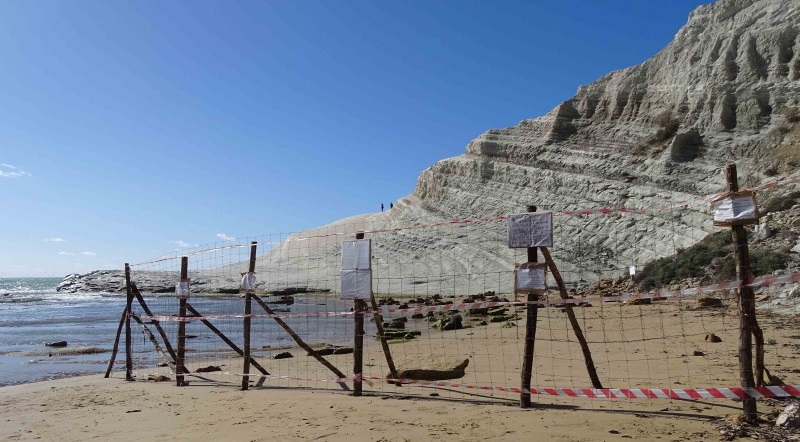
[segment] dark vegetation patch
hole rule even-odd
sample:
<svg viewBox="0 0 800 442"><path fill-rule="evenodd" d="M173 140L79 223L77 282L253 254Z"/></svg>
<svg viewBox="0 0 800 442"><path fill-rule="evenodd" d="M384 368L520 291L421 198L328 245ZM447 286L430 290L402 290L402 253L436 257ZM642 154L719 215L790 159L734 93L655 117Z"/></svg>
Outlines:
<svg viewBox="0 0 800 442"><path fill-rule="evenodd" d="M733 249L731 232L722 231L710 235L691 247L679 250L675 255L650 262L635 276L635 280L641 290L649 290L672 283L684 278L693 277L708 277L711 282L719 282L728 281L736 278L736 263ZM776 270L785 269L790 256L782 251L775 251L764 248L755 248L750 250L751 270L754 277L770 274Z"/></svg>
<svg viewBox="0 0 800 442"><path fill-rule="evenodd" d="M708 236L696 244L686 249L679 250L675 255L658 259L649 263L636 275L635 279L641 289L647 290L683 278L703 275L705 267L710 266L715 259L723 259L733 251L731 236L729 232L719 232Z"/></svg>

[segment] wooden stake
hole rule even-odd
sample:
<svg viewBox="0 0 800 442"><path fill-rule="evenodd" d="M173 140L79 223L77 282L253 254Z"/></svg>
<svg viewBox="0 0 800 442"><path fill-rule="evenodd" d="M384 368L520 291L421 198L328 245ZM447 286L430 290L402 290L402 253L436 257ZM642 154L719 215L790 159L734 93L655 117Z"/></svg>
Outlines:
<svg viewBox="0 0 800 442"><path fill-rule="evenodd" d="M184 319L186 316L187 301L185 297L181 297L179 300L179 307L178 340L178 345L176 367L185 367L185 356L186 326ZM182 282L188 280L188 256L183 256L181 260L181 272L180 279ZM176 385L180 387L185 385L184 377L182 373L176 372Z"/></svg>
<svg viewBox="0 0 800 442"><path fill-rule="evenodd" d="M170 356L171 356L173 365L177 365L177 356L164 330L161 326L159 321L155 319L151 319L151 321L156 328L160 335ZM153 316L152 312L149 308L135 283L131 282L131 289L134 296L138 301L146 315L152 318ZM183 372L188 373L188 370L184 367L178 367L177 369L183 370Z"/></svg>
<svg viewBox="0 0 800 442"><path fill-rule="evenodd" d="M113 347L112 352L106 372L104 377L108 378L113 368L118 351L118 346L121 335L122 329L125 323L125 320L127 316L127 306L121 315Z"/></svg>
<svg viewBox="0 0 800 442"><path fill-rule="evenodd" d="M755 347L756 351L755 362L755 379L756 385L760 387L766 385L764 378L765 370L764 360L765 354L763 332L758 324L755 312L755 302L753 308L753 315L749 315L748 318L750 322L751 331L755 340Z"/></svg>
<svg viewBox="0 0 800 442"><path fill-rule="evenodd" d="M201 323L205 325L235 351L238 355L243 356L245 352L233 342L222 332L206 319L201 319ZM250 364L266 376L270 374L259 364L252 358L250 358ZM186 305L186 309L195 317L203 318L201 314L187 302Z"/></svg>
<svg viewBox="0 0 800 442"><path fill-rule="evenodd" d="M125 268L126 290L127 294L125 326L126 334L126 380L130 381L134 380L132 373L132 339L130 322L132 311L132 303L133 297L131 289L130 274L130 268L128 263L126 263Z"/></svg>
<svg viewBox="0 0 800 442"><path fill-rule="evenodd" d="M364 328L364 312L366 309L366 303L360 299L355 299L354 306L354 325L355 323L354 332L354 389L353 396L362 396L363 356L363 338L365 333ZM356 233L356 239L364 239L364 233Z"/></svg>
<svg viewBox="0 0 800 442"><path fill-rule="evenodd" d="M530 293L527 296L528 303L526 307L526 324L523 366L521 374L521 386L522 392L520 396L520 405L523 409L531 407L531 396L529 391L531 386L531 380L533 372L535 339L537 327L538 315L538 305L533 303L538 300L538 296ZM538 259L536 247L529 247L527 250L527 262L538 262ZM527 208L527 212L536 212L537 207L530 204Z"/></svg>
<svg viewBox="0 0 800 442"><path fill-rule="evenodd" d="M594 388L599 389L603 388L596 371L588 344L583 334L579 323L575 315L571 304L565 304L564 307L570 323L582 350L587 370L591 381ZM541 247L540 249L551 272L558 286L561 299L568 299L568 294L564 283L560 273L546 247Z"/></svg>
<svg viewBox="0 0 800 442"><path fill-rule="evenodd" d="M753 324L757 326L754 295L752 287L742 285L739 289L740 330L738 359L739 363L740 379L742 388L755 388L755 383L753 374L752 355L752 346ZM746 231L742 225L732 225L732 232L738 278L741 284L748 284L752 279L750 268L750 262ZM749 397L742 399L743 419L750 424L755 424L757 420L757 407L755 398ZM725 170L728 190L732 192L738 191L738 178L735 164L729 164ZM760 363L759 372L763 372L763 348L758 357ZM763 338L759 327L759 335Z"/></svg>
<svg viewBox="0 0 800 442"><path fill-rule="evenodd" d="M377 326L378 334L387 362L390 372L390 378L397 379L397 372L385 333L382 321L382 315L378 312L379 308L375 298L374 294L371 294L371 304L374 312L374 320Z"/></svg>
<svg viewBox="0 0 800 442"><path fill-rule="evenodd" d="M251 347L250 343L251 337L251 317L252 311L251 294L251 290L247 289L245 293L245 309L243 321L243 356L244 360L243 371L244 375L242 378L241 386L242 390L247 390L249 385L249 379L251 352ZM251 245L249 269L249 273L255 273L257 241L252 241Z"/></svg>
<svg viewBox="0 0 800 442"><path fill-rule="evenodd" d="M347 378L344 374L323 357L314 350L299 337L281 318L273 317L273 318L295 341L300 347L331 371L340 379ZM252 293L252 299L256 301L265 311L268 314L273 315L276 313L257 295ZM350 389L345 382L340 382L339 384L342 389L349 391Z"/></svg>
<svg viewBox="0 0 800 442"><path fill-rule="evenodd" d="M161 347L158 341L153 333L149 329L137 314L133 314L132 317L133 320L138 323L142 331L146 334L158 353L161 354L162 358L166 361L169 366L174 369L177 374L178 370L175 364L175 360L168 355Z"/></svg>

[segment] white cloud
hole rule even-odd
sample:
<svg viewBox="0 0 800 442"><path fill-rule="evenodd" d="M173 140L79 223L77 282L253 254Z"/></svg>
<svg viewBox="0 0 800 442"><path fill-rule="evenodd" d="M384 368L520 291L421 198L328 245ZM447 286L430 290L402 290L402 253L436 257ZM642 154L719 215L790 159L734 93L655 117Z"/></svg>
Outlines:
<svg viewBox="0 0 800 442"><path fill-rule="evenodd" d="M75 254L71 252L61 251L57 254L60 255L67 256L71 256Z"/></svg>
<svg viewBox="0 0 800 442"><path fill-rule="evenodd" d="M81 252L81 255L88 256L94 256L98 255L94 252L89 251L88 251Z"/></svg>
<svg viewBox="0 0 800 442"><path fill-rule="evenodd" d="M62 238L58 238L58 237L56 238L51 238L45 239L42 241L49 242L65 242L66 240Z"/></svg>
<svg viewBox="0 0 800 442"><path fill-rule="evenodd" d="M12 178L16 178L26 176L31 176L31 174L23 170L18 169L17 167L3 162L0 166L0 177Z"/></svg>
<svg viewBox="0 0 800 442"><path fill-rule="evenodd" d="M219 239L223 241L233 241L237 238L229 236L224 233L219 233L215 236Z"/></svg>
<svg viewBox="0 0 800 442"><path fill-rule="evenodd" d="M180 248L185 248L196 247L200 246L198 244L194 244L194 245L188 243L182 240L179 240L175 241L170 241L171 244L175 244L176 245Z"/></svg>

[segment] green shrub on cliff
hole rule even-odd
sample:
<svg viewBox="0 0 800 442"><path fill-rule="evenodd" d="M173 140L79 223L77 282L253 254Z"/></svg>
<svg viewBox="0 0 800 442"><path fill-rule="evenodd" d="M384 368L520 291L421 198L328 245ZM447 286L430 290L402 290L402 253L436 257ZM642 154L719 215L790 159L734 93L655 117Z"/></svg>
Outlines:
<svg viewBox="0 0 800 442"><path fill-rule="evenodd" d="M643 291L666 285L683 278L709 275L712 282L721 282L736 279L736 263L732 243L732 234L727 231L721 231L708 236L698 243L686 249L679 250L677 254L650 262L636 275L635 280ZM790 256L783 251L775 251L763 248L750 250L751 271L754 277L770 274L775 271L785 269Z"/></svg>

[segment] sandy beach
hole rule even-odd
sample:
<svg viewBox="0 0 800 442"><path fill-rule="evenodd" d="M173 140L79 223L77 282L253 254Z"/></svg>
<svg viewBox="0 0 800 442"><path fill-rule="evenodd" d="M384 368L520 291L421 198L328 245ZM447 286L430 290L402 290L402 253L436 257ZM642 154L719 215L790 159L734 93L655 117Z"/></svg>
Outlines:
<svg viewBox="0 0 800 442"><path fill-rule="evenodd" d="M104 379L100 376L88 376L2 388L0 403L0 438L7 440L52 440L73 441L93 439L113 440L221 440L244 441L291 440L363 440L386 441L421 440L518 440L527 439L575 441L640 439L661 440L699 440L717 433L708 422L709 417L674 403L660 403L665 412L643 413L618 409L611 412L553 405L524 410L512 405L489 404L421 397L409 398L393 394L353 397L343 392L300 389L259 389L242 392L229 385L219 386L198 385L179 388L167 383L129 382L118 379Z"/></svg>
<svg viewBox="0 0 800 442"><path fill-rule="evenodd" d="M696 440L720 437L711 422L741 412L740 403L729 399L692 400L584 399L556 396L533 396L534 408L520 409L518 395L493 391L411 386L395 387L377 379L373 386L364 385L364 397L354 397L331 382L305 381L297 378L331 379L333 374L295 347L292 359L270 360L266 351L256 357L275 376L286 376L294 379L267 379L264 386L253 385L249 391L240 391L237 359L227 356L188 363L191 371L212 361L222 365L223 372L187 376L190 386L175 387L173 374L165 368L138 369L135 382L127 382L119 370L109 379L94 375L0 388L0 438L8 440L85 440L89 439L142 440L416 440L518 440L527 439L575 441L636 439L649 440ZM737 386L735 318L732 307L710 310L667 302L650 305L614 305L581 309L577 312L587 334L604 386L616 388L658 387L677 388ZM448 367L467 357L471 361L463 378L453 382L480 385L518 387L521 345L520 329L492 323L453 331L427 330L417 339L390 345L399 369ZM558 307L540 310L540 338L537 342L534 387L590 387L575 340L561 338L570 332ZM769 341L766 367L789 383L795 383L800 367L795 351L800 336L793 332L792 318L764 314L759 317ZM366 338L365 375L384 376L387 368L378 341ZM352 355L331 355L326 358L347 374L351 372ZM784 407L779 401L759 401L759 412L766 415ZM166 374L171 382L145 381L150 374ZM723 342L709 343L704 337L713 331Z"/></svg>

